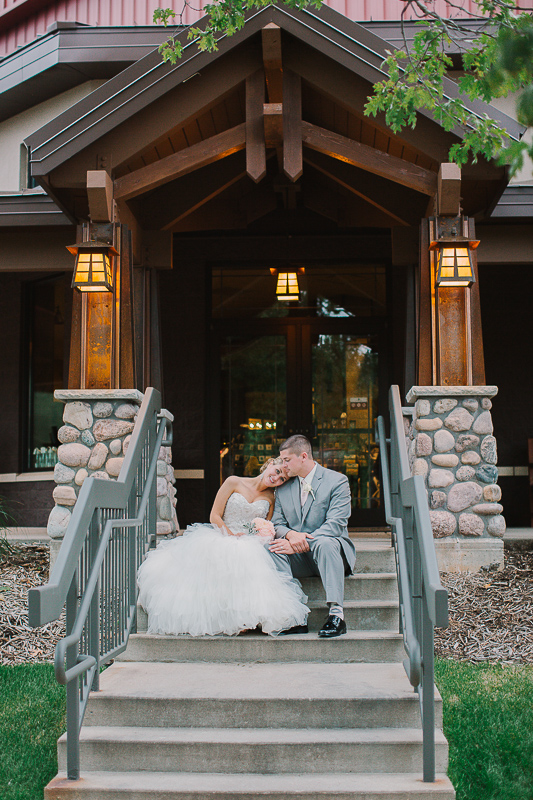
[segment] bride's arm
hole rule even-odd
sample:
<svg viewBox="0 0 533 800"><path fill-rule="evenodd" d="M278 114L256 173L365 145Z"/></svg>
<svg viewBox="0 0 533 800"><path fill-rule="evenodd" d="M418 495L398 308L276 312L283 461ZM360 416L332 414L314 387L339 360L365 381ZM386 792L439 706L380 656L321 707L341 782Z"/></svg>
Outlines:
<svg viewBox="0 0 533 800"><path fill-rule="evenodd" d="M235 535L227 526L222 519L227 502L232 493L237 490L238 479L234 476L229 476L224 482L218 491L214 501L210 515L210 522L215 525L224 529L231 535Z"/></svg>

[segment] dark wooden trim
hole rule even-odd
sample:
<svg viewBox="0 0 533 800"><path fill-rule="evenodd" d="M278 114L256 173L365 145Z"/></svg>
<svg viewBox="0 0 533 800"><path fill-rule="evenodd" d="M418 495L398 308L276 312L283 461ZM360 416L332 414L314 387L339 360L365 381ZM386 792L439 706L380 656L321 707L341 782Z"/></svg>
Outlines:
<svg viewBox="0 0 533 800"><path fill-rule="evenodd" d="M302 137L304 145L308 147L377 175L384 177L394 182L430 196L436 192L437 186L437 174L416 165L340 135L302 120Z"/></svg>
<svg viewBox="0 0 533 800"><path fill-rule="evenodd" d="M283 74L283 172L293 183L301 177L303 169L302 142L302 109L301 80L300 76L290 70L285 70Z"/></svg>
<svg viewBox="0 0 533 800"><path fill-rule="evenodd" d="M263 111L265 95L265 77L263 68L255 72L246 78L246 97L245 101L246 107L245 139L246 147L246 170L249 177L256 183L263 179L266 174L266 150Z"/></svg>
<svg viewBox="0 0 533 800"><path fill-rule="evenodd" d="M115 180L114 185L114 196L116 200L129 200L137 196L236 152L246 145L245 124L241 124L146 166Z"/></svg>
<svg viewBox="0 0 533 800"><path fill-rule="evenodd" d="M418 272L419 309L417 331L418 357L417 384L423 386L433 386L432 367L432 343L433 339L432 328L431 287L431 271L429 247L429 219L422 219L420 230L420 258Z"/></svg>
<svg viewBox="0 0 533 800"><path fill-rule="evenodd" d="M133 293L133 271L132 256L131 233L127 227L122 225L120 229L120 281L119 308L118 363L117 367L118 377L117 388L135 388L137 384L134 334L133 307L134 302Z"/></svg>
<svg viewBox="0 0 533 800"><path fill-rule="evenodd" d="M470 323L468 311L468 303L466 293L470 290L460 287L437 288L436 315L436 329L437 341L436 356L437 360L436 379L437 385L452 386L461 386L469 384L469 368L468 327Z"/></svg>
<svg viewBox="0 0 533 800"><path fill-rule="evenodd" d="M472 381L473 385L486 385L481 313L480 292L480 279L477 258L477 250L471 252L476 280L470 290L470 300L472 355ZM471 217L468 221L468 234L471 239L475 241L475 221Z"/></svg>

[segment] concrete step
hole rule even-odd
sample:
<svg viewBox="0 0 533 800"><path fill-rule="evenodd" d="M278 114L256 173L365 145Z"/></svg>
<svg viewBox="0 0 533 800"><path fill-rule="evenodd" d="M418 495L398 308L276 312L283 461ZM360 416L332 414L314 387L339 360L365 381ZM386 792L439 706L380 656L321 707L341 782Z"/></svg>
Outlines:
<svg viewBox="0 0 533 800"><path fill-rule="evenodd" d="M403 639L396 631L349 631L345 635L329 640L318 639L316 633L275 637L258 634L250 634L233 637L194 637L186 635L177 637L152 635L141 633L130 636L127 650L118 657L119 661L165 662L239 662L247 664L257 662L267 663L314 662L328 663L395 662L404 660Z"/></svg>
<svg viewBox="0 0 533 800"><path fill-rule="evenodd" d="M396 570L394 554L394 549L389 541L376 540L368 539L364 540L353 538L354 543L356 550L356 560L354 571L356 574L365 573L392 573Z"/></svg>
<svg viewBox="0 0 533 800"><path fill-rule="evenodd" d="M321 728L420 727L419 703L401 664L336 664L333 679L331 664L310 663L290 664L234 664L118 662L101 674L100 690L90 696L84 722L85 726L207 727L254 728L259 724L263 728ZM442 726L442 701L436 691L436 726Z"/></svg>
<svg viewBox="0 0 533 800"><path fill-rule="evenodd" d="M414 728L312 729L272 729L127 727L121 726L87 726L80 733L80 758L83 771L164 771L204 772L208 764L210 771L222 773L254 773L274 775L295 772L295 764L304 773L413 772L420 768L422 760L422 731ZM447 768L447 742L442 733L436 730L436 771L445 772ZM58 740L58 768L66 770L66 736Z"/></svg>
<svg viewBox="0 0 533 800"><path fill-rule="evenodd" d="M130 800L258 800L366 800L454 800L455 794L452 785L444 773L438 774L436 783L422 783L419 773L389 773L373 774L365 773L337 774L333 773L305 775L287 773L280 775L156 772L85 772L80 781L68 781L64 772L60 772L45 789L45 800Z"/></svg>
<svg viewBox="0 0 533 800"><path fill-rule="evenodd" d="M351 630L390 630L398 627L398 602L394 600L382 601L376 600L345 601L344 610L347 627ZM322 626L328 614L326 602L318 601L308 601L310 612L308 619L308 623L310 631L318 631ZM137 614L137 629L139 633L146 632L148 627L148 616L142 607L138 605Z"/></svg>
<svg viewBox="0 0 533 800"><path fill-rule="evenodd" d="M398 596L396 572L384 573L359 573L345 578L345 601L380 600L397 600ZM317 578L304 578L300 580L303 590L310 600L325 600L325 594L321 580Z"/></svg>

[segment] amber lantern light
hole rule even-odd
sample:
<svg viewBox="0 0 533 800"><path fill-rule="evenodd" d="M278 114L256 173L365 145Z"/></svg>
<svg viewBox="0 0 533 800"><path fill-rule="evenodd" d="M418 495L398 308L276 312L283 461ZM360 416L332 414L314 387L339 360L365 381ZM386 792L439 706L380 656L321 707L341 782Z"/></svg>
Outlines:
<svg viewBox="0 0 533 800"><path fill-rule="evenodd" d="M300 291L298 275L305 273L303 268L293 269L279 269L271 268L271 274L277 276L276 294L278 301L300 301Z"/></svg>
<svg viewBox="0 0 533 800"><path fill-rule="evenodd" d="M471 240L466 237L459 235L455 236L444 236L430 243L429 251L437 251L437 271L436 282L439 287L469 287L475 282L475 278L471 252L480 244L479 240Z"/></svg>
<svg viewBox="0 0 533 800"><path fill-rule="evenodd" d="M76 259L72 283L72 287L81 292L113 292L113 280L112 257L118 255L118 251L110 244L99 241L89 241L66 247L72 254L76 255Z"/></svg>

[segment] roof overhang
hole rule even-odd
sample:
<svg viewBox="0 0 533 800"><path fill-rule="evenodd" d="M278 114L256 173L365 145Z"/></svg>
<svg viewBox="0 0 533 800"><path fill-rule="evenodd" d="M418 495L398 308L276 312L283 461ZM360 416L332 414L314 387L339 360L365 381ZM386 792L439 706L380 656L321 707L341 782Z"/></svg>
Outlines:
<svg viewBox="0 0 533 800"><path fill-rule="evenodd" d="M284 5L265 7L248 12L245 27L231 37L222 34L218 41L218 50L213 53L199 52L195 42L188 42L186 30L177 35L184 48L183 56L176 66L163 63L157 49L124 70L101 87L28 138L26 142L31 149L32 174L38 178L45 176L121 123L210 65L232 52L256 35L268 23L275 23L286 33L340 64L346 70L371 85L385 77L382 64L391 45L381 38L326 6L316 9L297 10ZM519 139L525 129L503 113L484 103L465 100L465 105L477 116L488 115L500 122L512 138ZM448 97L457 97L459 93L456 84L445 78L445 91ZM421 115L433 120L430 112L420 111ZM454 131L455 136L460 138L462 132Z"/></svg>

